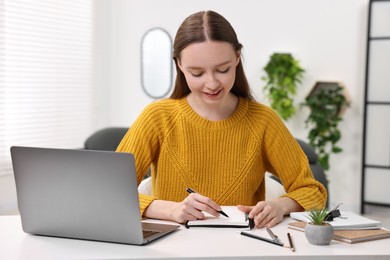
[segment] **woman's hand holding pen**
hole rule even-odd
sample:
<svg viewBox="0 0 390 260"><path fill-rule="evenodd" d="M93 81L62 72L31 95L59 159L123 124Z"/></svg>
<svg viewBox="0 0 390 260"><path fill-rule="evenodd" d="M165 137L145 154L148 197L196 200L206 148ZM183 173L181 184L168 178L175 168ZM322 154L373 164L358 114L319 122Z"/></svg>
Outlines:
<svg viewBox="0 0 390 260"><path fill-rule="evenodd" d="M176 202L163 200L154 200L145 210L142 217L162 219L178 222L176 223L184 223L189 220L203 219L204 215L202 211L206 212L216 217L220 216L221 207L211 199L202 195L198 193L193 192L188 195L184 200L180 202Z"/></svg>
<svg viewBox="0 0 390 260"><path fill-rule="evenodd" d="M202 211L206 212L216 217L220 215L219 211L222 209L219 205L209 198L197 193L191 193L181 202L178 203L176 207L172 209L172 218L179 223L183 223L189 220L203 219L204 215Z"/></svg>
<svg viewBox="0 0 390 260"><path fill-rule="evenodd" d="M146 208L142 217L161 219L172 221L179 223L184 223L189 220L203 219L205 215L201 212L204 211L214 216L219 216L220 214L217 210L221 210L220 206L214 202L209 198L197 193L192 193L187 196L183 201L179 202L170 201L162 200L155 200Z"/></svg>

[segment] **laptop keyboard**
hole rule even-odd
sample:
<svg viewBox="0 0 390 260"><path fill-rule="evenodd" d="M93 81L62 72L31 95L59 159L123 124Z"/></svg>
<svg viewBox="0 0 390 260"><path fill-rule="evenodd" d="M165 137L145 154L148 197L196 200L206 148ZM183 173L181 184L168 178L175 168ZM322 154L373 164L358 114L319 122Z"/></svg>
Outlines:
<svg viewBox="0 0 390 260"><path fill-rule="evenodd" d="M146 238L153 235L160 233L162 232L158 230L149 230L143 229L143 237Z"/></svg>

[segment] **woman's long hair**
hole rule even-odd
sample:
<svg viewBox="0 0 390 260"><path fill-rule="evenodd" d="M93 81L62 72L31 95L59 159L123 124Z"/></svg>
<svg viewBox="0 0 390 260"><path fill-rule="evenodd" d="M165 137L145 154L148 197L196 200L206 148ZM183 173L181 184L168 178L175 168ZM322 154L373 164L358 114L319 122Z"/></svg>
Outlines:
<svg viewBox="0 0 390 260"><path fill-rule="evenodd" d="M177 72L174 89L170 97L176 99L182 98L186 96L191 92L188 86L187 82L183 73L178 66L178 62L181 58L181 54L182 50L191 44L196 43L204 42L208 40L215 41L226 42L232 45L233 49L241 54L242 44L238 41L236 33L230 23L221 15L213 11L202 11L191 15L185 19L177 31L173 47L173 58L175 62ZM236 77L231 92L237 96L253 100L249 85L244 72L241 58L236 68Z"/></svg>

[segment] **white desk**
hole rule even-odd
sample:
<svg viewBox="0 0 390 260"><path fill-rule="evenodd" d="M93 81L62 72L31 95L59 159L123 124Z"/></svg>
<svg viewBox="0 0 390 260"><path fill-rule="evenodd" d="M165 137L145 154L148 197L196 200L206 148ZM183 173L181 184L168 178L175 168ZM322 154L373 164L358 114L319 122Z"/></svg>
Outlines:
<svg viewBox="0 0 390 260"><path fill-rule="evenodd" d="M285 242L289 241L286 236L287 232L291 233L297 252L293 252L288 248L284 248L240 235L236 229L198 228L187 229L183 226L177 231L148 245L142 246L137 246L109 243L48 237L30 235L23 232L22 230L19 216L0 216L0 259L12 260L17 259L165 259L226 259L283 259L287 257L297 259L330 259L334 260L341 259L390 259L390 239L386 239L355 244L350 244L334 241L328 246L315 246L308 243L303 232L288 229L286 225L291 219L287 218L280 224L271 229ZM263 229L258 232L264 232L264 236L269 236Z"/></svg>

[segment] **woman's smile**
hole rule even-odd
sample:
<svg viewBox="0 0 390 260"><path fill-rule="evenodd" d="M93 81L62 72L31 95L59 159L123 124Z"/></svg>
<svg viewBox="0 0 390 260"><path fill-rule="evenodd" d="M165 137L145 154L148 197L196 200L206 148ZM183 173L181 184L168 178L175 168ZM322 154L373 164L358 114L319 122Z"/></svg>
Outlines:
<svg viewBox="0 0 390 260"><path fill-rule="evenodd" d="M224 89L219 89L219 90L212 92L203 92L205 95L211 98L216 98L220 96L219 94L223 92L221 91Z"/></svg>

